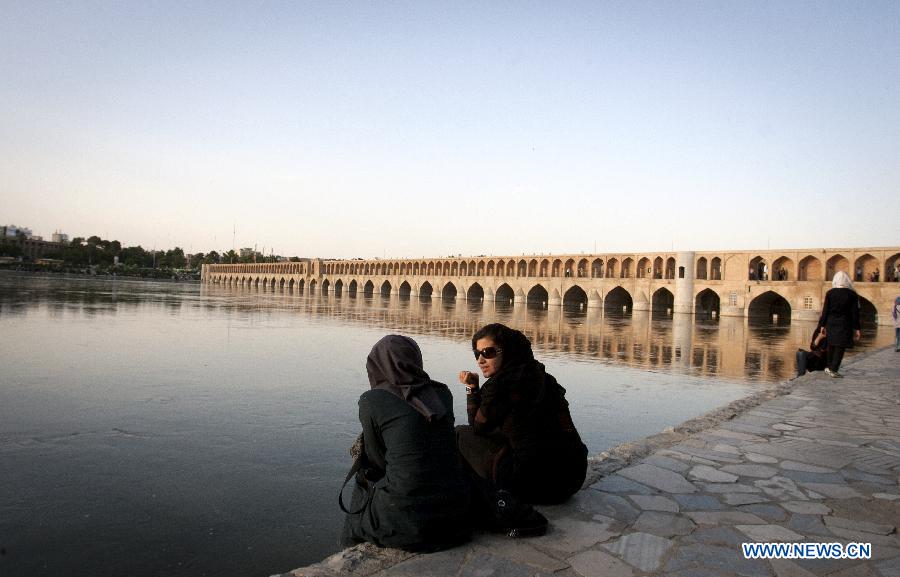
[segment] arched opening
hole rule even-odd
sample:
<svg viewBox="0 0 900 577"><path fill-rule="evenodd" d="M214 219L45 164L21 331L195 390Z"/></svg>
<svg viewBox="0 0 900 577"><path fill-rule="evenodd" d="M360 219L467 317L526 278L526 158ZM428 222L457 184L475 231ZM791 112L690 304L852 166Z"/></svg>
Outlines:
<svg viewBox="0 0 900 577"><path fill-rule="evenodd" d="M456 287L453 283L449 282L444 285L444 286L441 292L441 298L446 300L456 299L458 292Z"/></svg>
<svg viewBox="0 0 900 577"><path fill-rule="evenodd" d="M374 293L374 283L369 279L365 284L363 289L363 293L364 297L372 297Z"/></svg>
<svg viewBox="0 0 900 577"><path fill-rule="evenodd" d="M451 275L454 276L458 276L459 274L458 262L457 261L453 261L451 265Z"/></svg>
<svg viewBox="0 0 900 577"><path fill-rule="evenodd" d="M878 311L872 302L862 296L858 296L860 308L859 309L859 316L862 329L871 328L877 328Z"/></svg>
<svg viewBox="0 0 900 577"><path fill-rule="evenodd" d="M633 307L633 301L632 297L628 291L618 285L608 293L604 301L604 314L610 316L621 316L631 314Z"/></svg>
<svg viewBox="0 0 900 577"><path fill-rule="evenodd" d="M856 282L878 282L882 280L878 260L869 254L865 254L856 260L854 271L855 275L854 278Z"/></svg>
<svg viewBox="0 0 900 577"><path fill-rule="evenodd" d="M700 318L718 318L720 313L720 299L717 293L707 288L696 295L695 302L695 315Z"/></svg>
<svg viewBox="0 0 900 577"><path fill-rule="evenodd" d="M781 325L790 324L791 308L787 300L777 293L773 291L766 291L751 301L748 308L748 317L751 322L766 324L773 323Z"/></svg>
<svg viewBox="0 0 900 577"><path fill-rule="evenodd" d="M780 257L773 262L773 267L771 273L772 280L779 281L785 281L794 280L795 278L793 261L787 257Z"/></svg>
<svg viewBox="0 0 900 577"><path fill-rule="evenodd" d="M547 290L542 286L538 284L530 289L526 296L526 304L530 306L537 306L542 308L545 307L549 299Z"/></svg>
<svg viewBox="0 0 900 577"><path fill-rule="evenodd" d="M524 277L528 276L528 269L529 265L524 260L520 260L518 264L518 272L517 277ZM532 263L536 263L536 261L532 261ZM533 265L536 267L536 264Z"/></svg>
<svg viewBox="0 0 900 577"><path fill-rule="evenodd" d="M621 278L633 278L633 274L632 269L634 263L633 259L629 257L623 260L620 274Z"/></svg>
<svg viewBox="0 0 900 577"><path fill-rule="evenodd" d="M286 282L284 278L281 278L278 283L278 286L279 292L284 292L285 285L285 281Z"/></svg>
<svg viewBox="0 0 900 577"><path fill-rule="evenodd" d="M309 284L309 293L310 295L314 295L316 294L317 284L315 280L311 280Z"/></svg>
<svg viewBox="0 0 900 577"><path fill-rule="evenodd" d="M578 261L577 268L577 276L580 278L586 278L588 274L589 262L588 264L588 259L584 258Z"/></svg>
<svg viewBox="0 0 900 577"><path fill-rule="evenodd" d="M420 299L431 299L433 292L433 288L431 284L426 281L421 285L419 289L419 293Z"/></svg>
<svg viewBox="0 0 900 577"><path fill-rule="evenodd" d="M472 301L482 301L484 298L484 291L479 283L473 283L468 289L466 293L467 300Z"/></svg>
<svg viewBox="0 0 900 577"><path fill-rule="evenodd" d="M591 278L602 278L604 268L604 264L603 260L598 258L593 260L591 266Z"/></svg>
<svg viewBox="0 0 900 577"><path fill-rule="evenodd" d="M508 284L504 283L497 288L495 294L495 302L512 303L514 300L514 292Z"/></svg>
<svg viewBox="0 0 900 577"><path fill-rule="evenodd" d="M398 293L400 298L409 298L411 293L411 287L407 281L403 281L398 289Z"/></svg>
<svg viewBox="0 0 900 577"><path fill-rule="evenodd" d="M821 263L818 258L810 255L802 259L799 264L798 276L798 280L803 281L819 281L823 279L821 267Z"/></svg>
<svg viewBox="0 0 900 577"><path fill-rule="evenodd" d="M540 271L539 276L543 277L547 277L549 273L549 262L551 262L547 259L545 259L541 261L540 266Z"/></svg>
<svg viewBox="0 0 900 577"><path fill-rule="evenodd" d="M669 257L666 261L666 270L665 279L675 279L675 274L676 262L673 257Z"/></svg>
<svg viewBox="0 0 900 577"><path fill-rule="evenodd" d="M696 267L696 279L701 280L707 280L707 267L708 265L706 257L700 257L697 262Z"/></svg>
<svg viewBox="0 0 900 577"><path fill-rule="evenodd" d="M612 258L607 261L606 266L606 278L615 278L618 276L619 268L619 264L617 259Z"/></svg>
<svg viewBox="0 0 900 577"><path fill-rule="evenodd" d="M494 261L488 261L487 268L487 276L491 277L495 276L495 269L496 271L496 276L501 276L504 269L504 261L501 260L496 263L496 268ZM481 270L481 266L479 266L479 270Z"/></svg>
<svg viewBox="0 0 900 577"><path fill-rule="evenodd" d="M565 308L577 310L587 310L588 298L587 293L581 288L579 286L575 285L565 292L563 299L563 305Z"/></svg>
<svg viewBox="0 0 900 577"><path fill-rule="evenodd" d="M343 286L343 281L339 279L335 282L334 287L334 292L336 297L340 297L342 296Z"/></svg>
<svg viewBox="0 0 900 577"><path fill-rule="evenodd" d="M450 262L445 262L443 263L442 272L442 276L450 276L451 266Z"/></svg>
<svg viewBox="0 0 900 577"><path fill-rule="evenodd" d="M838 254L831 257L826 263L826 281L830 281L833 280L834 274L839 271L843 271L852 276L849 261L842 255Z"/></svg>
<svg viewBox="0 0 900 577"><path fill-rule="evenodd" d="M288 285L288 292L292 294L294 291L295 280L293 278L289 280Z"/></svg>
<svg viewBox="0 0 900 577"><path fill-rule="evenodd" d="M749 262L748 276L748 280L761 281L768 280L768 263L760 256L756 256Z"/></svg>
<svg viewBox="0 0 900 577"><path fill-rule="evenodd" d="M298 294L303 294L305 289L305 283L304 279L300 279L297 283L297 288Z"/></svg>
<svg viewBox="0 0 900 577"><path fill-rule="evenodd" d="M644 257L639 260L636 273L637 278L649 278L652 274L652 270L650 266L650 262L648 258Z"/></svg>
<svg viewBox="0 0 900 577"><path fill-rule="evenodd" d="M888 258L885 262L885 266L884 277L886 281L893 282L900 282L900 253L897 253Z"/></svg>
<svg viewBox="0 0 900 577"><path fill-rule="evenodd" d="M653 279L663 279L663 261L662 257L656 257L653 262Z"/></svg>
<svg viewBox="0 0 900 577"><path fill-rule="evenodd" d="M348 295L352 297L356 297L358 290L358 284L356 280L351 280L349 284L348 285Z"/></svg>
<svg viewBox="0 0 900 577"><path fill-rule="evenodd" d="M328 279L324 279L321 286L322 292L322 294L327 294L328 290L330 286L330 283Z"/></svg>
<svg viewBox="0 0 900 577"><path fill-rule="evenodd" d="M666 288L661 288L653 293L651 301L651 307L654 314L663 314L667 315L671 314L674 309L674 294Z"/></svg>
<svg viewBox="0 0 900 577"><path fill-rule="evenodd" d="M384 297L390 297L392 287L389 281L384 281L380 288L380 295Z"/></svg>
<svg viewBox="0 0 900 577"><path fill-rule="evenodd" d="M710 280L722 280L722 262L720 257L714 257L711 262L710 273Z"/></svg>
<svg viewBox="0 0 900 577"><path fill-rule="evenodd" d="M507 269L506 276L512 277L515 276L515 266L516 266L514 261L510 260L507 264Z"/></svg>

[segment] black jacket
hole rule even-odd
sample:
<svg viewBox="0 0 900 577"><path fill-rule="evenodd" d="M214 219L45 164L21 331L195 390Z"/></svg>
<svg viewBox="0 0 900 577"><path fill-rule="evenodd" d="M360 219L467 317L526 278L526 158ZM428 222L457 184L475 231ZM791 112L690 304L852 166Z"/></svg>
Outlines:
<svg viewBox="0 0 900 577"><path fill-rule="evenodd" d="M832 288L826 294L822 312L818 325L825 328L829 346L836 347L852 348L854 343L854 331L860 330L859 307L859 300L857 295L853 290L846 288Z"/></svg>

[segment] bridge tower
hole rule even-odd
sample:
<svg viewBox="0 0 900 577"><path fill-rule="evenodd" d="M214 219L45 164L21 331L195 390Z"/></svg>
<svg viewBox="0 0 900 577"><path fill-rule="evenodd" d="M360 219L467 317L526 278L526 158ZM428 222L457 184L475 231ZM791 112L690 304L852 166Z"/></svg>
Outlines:
<svg viewBox="0 0 900 577"><path fill-rule="evenodd" d="M677 253L676 262L675 280L674 309L674 313L686 313L690 314L694 312L693 305L694 282L695 274L695 252L681 252Z"/></svg>

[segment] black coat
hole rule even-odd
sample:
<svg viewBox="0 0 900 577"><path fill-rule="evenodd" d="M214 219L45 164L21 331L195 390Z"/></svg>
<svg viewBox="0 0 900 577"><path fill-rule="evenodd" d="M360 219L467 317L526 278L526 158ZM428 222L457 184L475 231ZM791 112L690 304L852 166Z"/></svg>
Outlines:
<svg viewBox="0 0 900 577"><path fill-rule="evenodd" d="M860 330L859 307L859 300L857 295L853 290L846 288L832 288L826 294L821 316L819 320L819 327L825 327L829 346L836 347L852 348L854 343L854 332Z"/></svg>
<svg viewBox="0 0 900 577"><path fill-rule="evenodd" d="M362 513L347 516L343 539L345 545L366 541L382 546L418 551L435 550L458 544L466 539L469 532L466 514L468 506L468 489L462 475L455 439L452 395L446 385L434 383L438 396L448 410L443 419L430 423L401 398L385 390L369 390L359 398L359 416L363 430L365 454L369 467L369 478L376 477L371 501ZM366 487L357 483L349 510L356 511L366 499Z"/></svg>

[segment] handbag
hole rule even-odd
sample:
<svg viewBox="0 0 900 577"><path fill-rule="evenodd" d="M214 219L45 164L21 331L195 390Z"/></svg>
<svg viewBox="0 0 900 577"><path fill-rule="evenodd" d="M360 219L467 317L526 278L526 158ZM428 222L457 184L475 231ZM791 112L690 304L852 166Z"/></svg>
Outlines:
<svg viewBox="0 0 900 577"><path fill-rule="evenodd" d="M339 492L338 499L340 509L345 513L349 515L354 515L362 513L368 506L373 496L375 488L374 482L370 481L367 476L367 470L368 462L365 456L364 438L362 432L350 448L350 453L354 459L350 469L343 483ZM364 485L366 488L366 497L358 510L350 511L347 506L343 503L343 493L347 484L354 476L358 485Z"/></svg>

